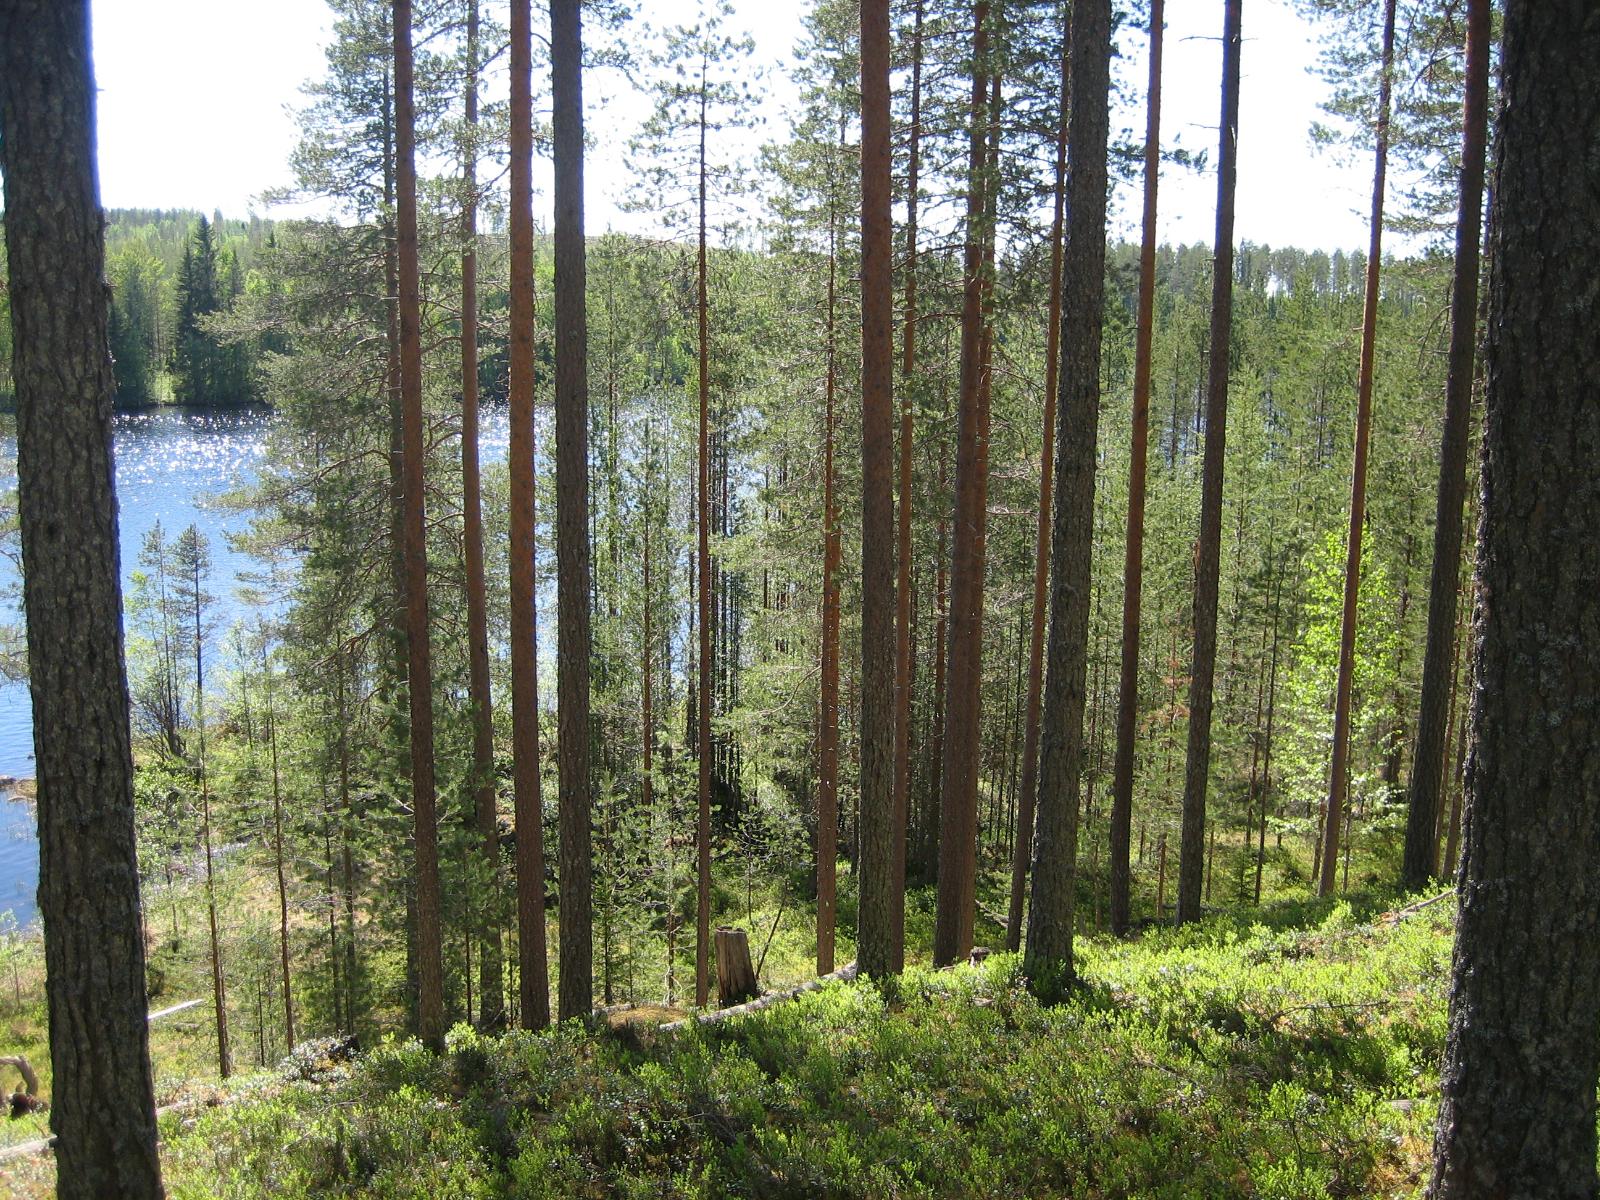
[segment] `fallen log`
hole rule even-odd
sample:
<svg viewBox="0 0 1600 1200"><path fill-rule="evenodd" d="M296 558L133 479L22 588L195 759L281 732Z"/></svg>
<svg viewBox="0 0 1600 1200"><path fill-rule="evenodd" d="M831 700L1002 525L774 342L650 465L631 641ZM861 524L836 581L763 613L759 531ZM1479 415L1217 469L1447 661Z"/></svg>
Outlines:
<svg viewBox="0 0 1600 1200"><path fill-rule="evenodd" d="M56 1140L55 1136L51 1136L0 1148L0 1163L13 1159L44 1152L53 1149ZM192 1099L156 1108L156 1118L175 1112L204 1107L205 1101Z"/></svg>
<svg viewBox="0 0 1600 1200"><path fill-rule="evenodd" d="M854 980L858 974L857 964L853 961L834 972L781 992L774 992L742 1004L709 1012L667 1023L658 1027L660 1031L667 1032L680 1030L690 1026L715 1023L732 1018L751 1014L796 998L801 995L818 990L830 982Z"/></svg>
<svg viewBox="0 0 1600 1200"><path fill-rule="evenodd" d="M1456 894L1456 891L1453 887L1428 899L1417 902L1385 915L1386 919L1392 922L1396 922L1406 919L1431 906Z"/></svg>

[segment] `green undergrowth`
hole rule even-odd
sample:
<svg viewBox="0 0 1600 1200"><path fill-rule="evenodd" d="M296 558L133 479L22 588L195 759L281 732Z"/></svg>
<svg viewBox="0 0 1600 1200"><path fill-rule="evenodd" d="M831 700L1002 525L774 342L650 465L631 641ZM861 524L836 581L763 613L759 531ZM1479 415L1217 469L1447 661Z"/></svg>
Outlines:
<svg viewBox="0 0 1600 1200"><path fill-rule="evenodd" d="M894 986L835 985L749 1017L674 1034L640 1026L484 1038L459 1026L442 1055L390 1040L323 1084L250 1081L229 1103L167 1126L167 1173L173 1197L826 1197L1272 1197L1409 1196L1417 1193L1444 1035L1451 906L1439 903L1399 923L1370 911L1377 904L1219 917L1194 930L1153 932L1134 942L1082 942L1082 986L1067 1004L1046 1009L1027 994L1012 955L943 973L917 967Z"/></svg>

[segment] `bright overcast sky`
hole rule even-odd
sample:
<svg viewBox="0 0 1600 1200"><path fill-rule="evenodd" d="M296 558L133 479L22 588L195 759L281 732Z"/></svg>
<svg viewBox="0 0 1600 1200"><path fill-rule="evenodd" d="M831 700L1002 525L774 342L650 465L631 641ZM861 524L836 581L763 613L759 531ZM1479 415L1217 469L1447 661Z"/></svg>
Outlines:
<svg viewBox="0 0 1600 1200"><path fill-rule="evenodd" d="M190 208L236 216L267 211L254 199L263 189L289 183L287 162L298 133L289 109L301 102L301 84L322 74L332 18L321 0L279 0L268 8L223 0L93 0L102 198L108 207ZM1365 245L1367 190L1361 173L1313 151L1307 135L1325 88L1307 69L1315 64L1314 30L1283 0L1254 0L1245 13L1236 236L1259 243L1347 249ZM1163 144L1208 150L1215 163L1222 3L1184 0L1168 6L1163 112ZM638 111L638 104L620 96L605 120L590 119L591 132L624 131L601 141L588 166L590 228L632 228L640 218L619 213L615 200L627 182L624 128ZM1210 242L1214 224L1215 176L1170 168L1163 170L1160 229L1164 240ZM759 56L779 74L788 68L799 32L799 6L764 0L734 0L739 17L757 38ZM661 0L648 13L658 25L671 22L679 6L691 18L696 0ZM1135 57L1124 66L1142 90L1144 37L1131 35L1124 42ZM1126 233L1139 200L1136 190L1119 198ZM790 89L778 82L774 99L786 100ZM1126 118L1142 132L1142 111ZM590 87L590 108L602 98Z"/></svg>

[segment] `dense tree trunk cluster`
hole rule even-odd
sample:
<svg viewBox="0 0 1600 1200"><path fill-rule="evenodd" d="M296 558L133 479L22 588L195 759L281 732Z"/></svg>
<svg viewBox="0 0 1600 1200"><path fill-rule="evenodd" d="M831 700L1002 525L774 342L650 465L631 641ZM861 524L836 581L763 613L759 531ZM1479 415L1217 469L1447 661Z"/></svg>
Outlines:
<svg viewBox="0 0 1600 1200"><path fill-rule="evenodd" d="M550 0L551 236L535 226L535 28L530 0L510 0L505 31L479 0L423 11L406 0L349 0L304 120L300 188L338 203L342 220L281 227L220 303L221 222L184 229L174 372L200 373L206 346L238 349L279 414L249 549L297 569L230 660L217 658L200 534L146 539L123 633L110 444L114 337L148 382L146 301L109 303L95 174L87 6L0 0L0 164L5 168L9 377L14 381L60 1194L160 1196L145 1000L146 925L135 845L135 751L153 781L145 874L180 945L173 856L201 847L218 1073L324 1027L366 1035L394 1012L435 1049L457 1018L490 1030L549 1025L552 923L560 1020L589 1019L596 995L731 1004L759 995L775 939L826 977L893 977L925 953L937 967L966 962L991 925L1046 1002L1074 994L1076 937L1290 894L1394 887L1396 807L1408 806L1400 884L1415 891L1455 865L1460 909L1431 1197L1595 1195L1600 795L1596 303L1600 21L1581 0L1505 5L1500 112L1488 99L1494 15L1488 0L1446 14L1303 0L1329 22L1330 108L1376 156L1366 254L1271 250L1234 237L1243 3L1223 2L1215 239L1210 247L1157 246L1164 4L1150 4L1141 244L1107 243L1114 56L1147 35L1119 32L1110 0L1027 6L993 0L821 3L806 13L796 124L750 172L732 131L749 122L757 80L727 4L652 35L637 65L652 104L632 143L640 209L664 237L585 234L584 16L577 0ZM224 885L237 844L273 866L266 953L241 948ZM1383 231L1444 224L1455 210L1455 269L1382 255ZM478 229L493 197L498 111L479 96L506 48L505 235ZM554 601L554 709L540 711L539 602L544 564ZM1475 385L1485 393L1481 482L1467 517ZM1485 306L1478 285L1490 129L1494 166ZM738 234L758 183L771 218L756 250ZM418 175L447 150L460 169L439 188ZM149 267L128 259L112 275L131 292ZM1386 205L1391 157L1413 183ZM931 947L907 938L931 903ZM504 410L506 459L484 431ZM1431 540L1427 605L1413 603Z"/></svg>

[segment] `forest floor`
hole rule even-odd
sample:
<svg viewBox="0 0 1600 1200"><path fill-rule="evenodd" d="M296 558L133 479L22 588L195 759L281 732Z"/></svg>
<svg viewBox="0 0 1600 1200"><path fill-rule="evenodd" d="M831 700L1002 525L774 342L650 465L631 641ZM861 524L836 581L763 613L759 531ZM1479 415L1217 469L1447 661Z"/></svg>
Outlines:
<svg viewBox="0 0 1600 1200"><path fill-rule="evenodd" d="M1421 1192L1436 1106L1454 906L1443 902L1395 916L1404 898L1364 893L1332 904L1289 903L1218 914L1196 928L1151 930L1126 943L1098 937L1080 941L1081 989L1067 1004L1046 1009L1027 995L1010 954L946 972L915 966L895 985L835 984L752 1016L665 1034L645 1014L592 1032L579 1026L491 1039L457 1026L442 1056L390 1039L351 1063L302 1061L294 1072L264 1071L229 1082L222 1100L163 1116L163 1159L173 1198L723 1196L1413 1197ZM0 1163L0 1191L47 1196L48 1156L23 1167Z"/></svg>

